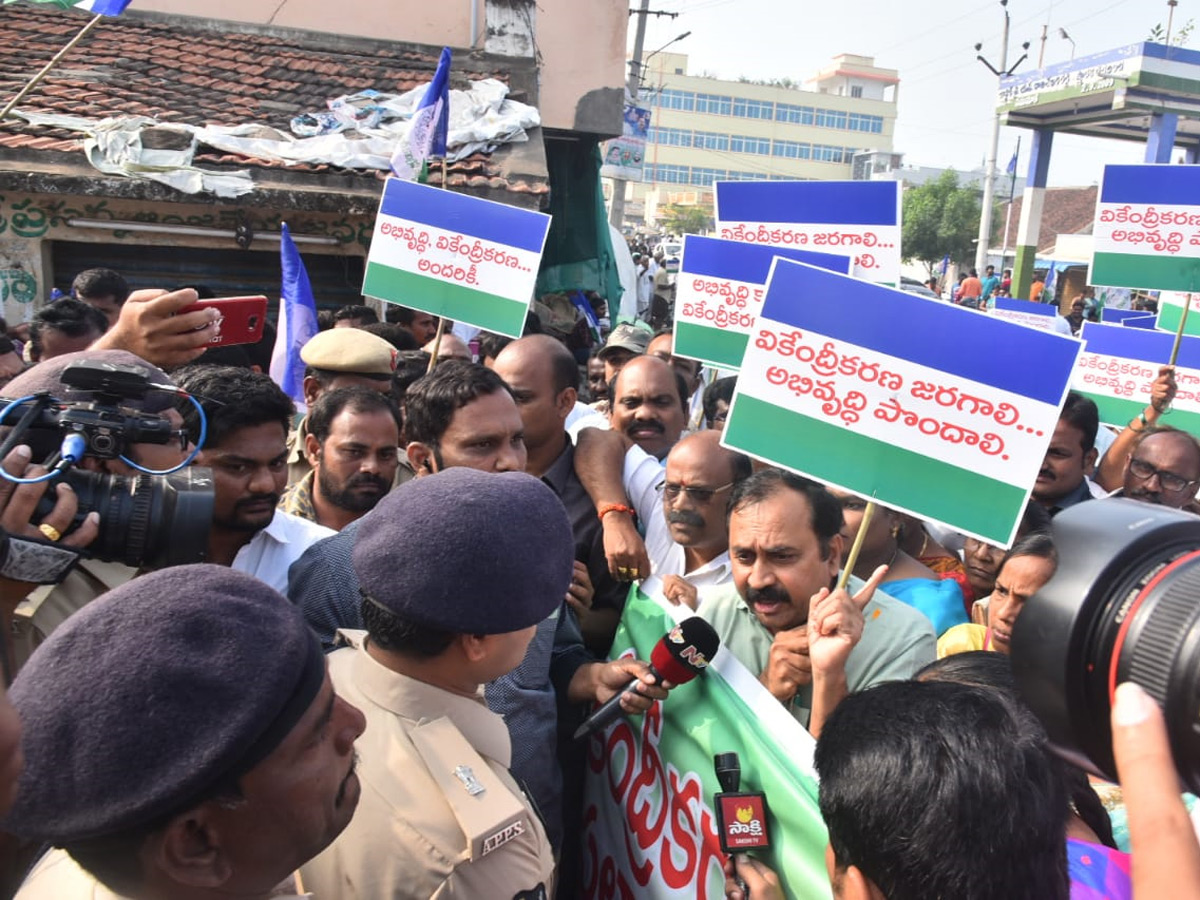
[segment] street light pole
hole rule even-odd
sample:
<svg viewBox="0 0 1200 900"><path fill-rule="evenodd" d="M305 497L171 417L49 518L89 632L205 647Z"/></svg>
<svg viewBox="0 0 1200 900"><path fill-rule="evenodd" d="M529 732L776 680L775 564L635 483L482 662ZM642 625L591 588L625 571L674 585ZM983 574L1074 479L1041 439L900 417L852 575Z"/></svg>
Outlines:
<svg viewBox="0 0 1200 900"><path fill-rule="evenodd" d="M994 113L989 153L985 165L986 167L980 224L976 250L975 269L981 275L986 267L988 250L990 246L996 160L998 149L1000 122L999 113ZM1004 21L1000 65L998 69L979 54L976 58L999 78L1010 74L1027 58L1025 53L1010 69L1007 64L1010 19L1007 7L1008 0L999 0L1004 12ZM982 49L982 44L974 45L978 55ZM1023 45L1023 50L1028 51L1029 42Z"/></svg>

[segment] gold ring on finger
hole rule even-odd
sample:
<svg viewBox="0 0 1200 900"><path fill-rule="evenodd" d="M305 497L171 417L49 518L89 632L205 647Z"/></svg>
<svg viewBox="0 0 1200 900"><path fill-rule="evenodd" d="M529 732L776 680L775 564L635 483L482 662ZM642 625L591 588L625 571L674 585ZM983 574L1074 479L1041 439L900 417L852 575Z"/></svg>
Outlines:
<svg viewBox="0 0 1200 900"><path fill-rule="evenodd" d="M56 542L60 540L62 536L61 532L51 524L43 522L38 527L39 532L45 536L50 542Z"/></svg>

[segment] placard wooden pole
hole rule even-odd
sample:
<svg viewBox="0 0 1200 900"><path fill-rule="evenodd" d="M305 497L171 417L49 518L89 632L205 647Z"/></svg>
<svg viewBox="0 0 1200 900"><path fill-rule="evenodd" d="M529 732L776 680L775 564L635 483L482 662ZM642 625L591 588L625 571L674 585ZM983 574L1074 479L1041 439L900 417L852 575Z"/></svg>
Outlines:
<svg viewBox="0 0 1200 900"><path fill-rule="evenodd" d="M837 584L837 589L841 590L845 588L856 564L859 554L877 505L873 499L867 503L855 538Z"/></svg>

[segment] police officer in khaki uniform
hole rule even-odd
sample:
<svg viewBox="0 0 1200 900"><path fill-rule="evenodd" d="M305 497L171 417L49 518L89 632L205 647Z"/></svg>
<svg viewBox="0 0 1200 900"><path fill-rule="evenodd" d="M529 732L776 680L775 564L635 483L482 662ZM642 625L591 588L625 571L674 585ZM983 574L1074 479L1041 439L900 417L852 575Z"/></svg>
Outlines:
<svg viewBox="0 0 1200 900"><path fill-rule="evenodd" d="M16 895L17 900L272 900L310 897L294 874L299 865L325 848L351 819L361 789L354 772L354 742L364 728L363 715L334 693L319 642L291 603L258 579L221 565L172 566L140 577L100 597L70 618L41 645L15 680L9 695L22 724L25 767L18 781L15 803L0 828L31 843L52 846L35 864Z"/></svg>
<svg viewBox="0 0 1200 900"><path fill-rule="evenodd" d="M353 900L447 900L451 898L543 900L553 895L554 862L550 844L536 810L508 771L512 743L504 720L485 706L482 686L519 665L538 624L560 606L573 572L573 538L564 507L547 485L524 473L491 474L464 468L452 468L395 489L375 508L372 527L358 530L352 557L362 596L365 632L345 633L354 644L329 656L331 676L338 692L367 715L367 730L358 744L362 800L351 825L328 849L301 870L306 887L317 896Z"/></svg>
<svg viewBox="0 0 1200 900"><path fill-rule="evenodd" d="M399 352L387 340L357 328L333 328L317 334L301 347L301 359L306 365L303 389L306 406L311 407L324 391L351 386L363 386L389 394ZM297 484L311 469L305 454L306 416L298 418L288 440L288 485Z"/></svg>

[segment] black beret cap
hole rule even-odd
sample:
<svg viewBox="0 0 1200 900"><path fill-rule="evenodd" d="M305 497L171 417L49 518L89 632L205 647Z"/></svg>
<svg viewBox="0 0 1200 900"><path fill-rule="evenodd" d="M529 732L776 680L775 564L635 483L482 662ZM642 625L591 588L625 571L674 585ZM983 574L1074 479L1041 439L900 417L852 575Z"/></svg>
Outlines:
<svg viewBox="0 0 1200 900"><path fill-rule="evenodd" d="M520 472L495 474L454 466L437 474L418 478L389 493L359 524L352 557L362 592L379 605L416 624L459 634L501 634L520 630L542 621L563 602L573 572L574 540L565 509L553 491L538 479Z"/></svg>
<svg viewBox="0 0 1200 900"><path fill-rule="evenodd" d="M260 580L220 565L176 566L148 574L110 591L69 618L31 657L14 682L9 694L22 722L26 767L18 784L17 801L2 827L20 836L61 844L118 834L184 810L218 785L244 775L279 745L311 705L325 681L325 663L318 642L296 607Z"/></svg>
<svg viewBox="0 0 1200 900"><path fill-rule="evenodd" d="M16 376L4 386L2 396L11 400L46 390L57 399L75 402L94 399L91 393L65 387L61 381L62 372L71 364L82 362L107 363L142 368L151 384L172 385L171 380L162 370L128 351L120 350L85 350L54 357L39 363ZM123 400L121 405L152 413L159 413L173 406L177 395L162 391L151 391L141 400Z"/></svg>

